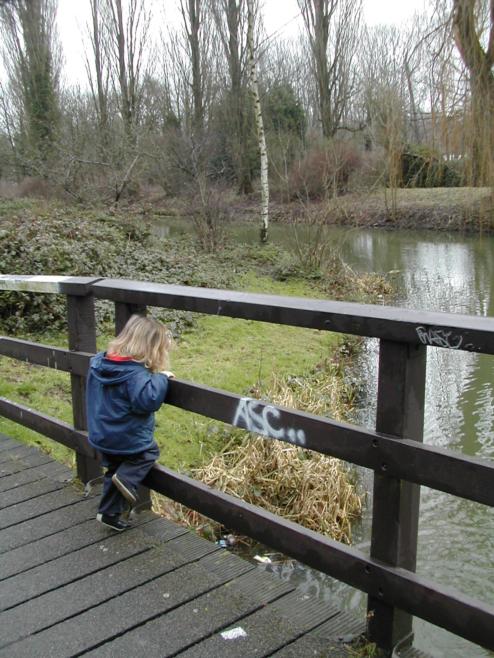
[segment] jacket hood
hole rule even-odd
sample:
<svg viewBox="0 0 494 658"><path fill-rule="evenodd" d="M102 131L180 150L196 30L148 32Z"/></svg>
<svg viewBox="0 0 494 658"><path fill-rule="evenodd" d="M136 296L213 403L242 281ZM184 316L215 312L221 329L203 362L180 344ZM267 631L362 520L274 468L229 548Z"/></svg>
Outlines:
<svg viewBox="0 0 494 658"><path fill-rule="evenodd" d="M137 370L141 370L144 366L138 362L132 361L125 361L119 362L106 359L106 353L102 352L97 354L91 359L90 366L91 371L94 376L101 384L108 385L114 385L122 383L131 377Z"/></svg>

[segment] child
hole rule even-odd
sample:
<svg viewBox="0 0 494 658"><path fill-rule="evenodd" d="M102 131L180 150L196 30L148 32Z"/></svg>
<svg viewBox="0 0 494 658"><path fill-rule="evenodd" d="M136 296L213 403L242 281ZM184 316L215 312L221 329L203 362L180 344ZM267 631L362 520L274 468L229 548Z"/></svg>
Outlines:
<svg viewBox="0 0 494 658"><path fill-rule="evenodd" d="M133 505L137 502L137 489L159 456L159 450L153 436L155 422L154 413L165 400L168 387L168 378L173 377L173 373L165 371L171 342L166 327L154 319L134 314L128 321L121 333L109 343L107 351L96 354L91 360L87 381L87 400L88 434L90 444L100 452L103 466L107 469L104 477L103 490L96 520L119 532L129 526L120 516L126 506L126 500Z"/></svg>

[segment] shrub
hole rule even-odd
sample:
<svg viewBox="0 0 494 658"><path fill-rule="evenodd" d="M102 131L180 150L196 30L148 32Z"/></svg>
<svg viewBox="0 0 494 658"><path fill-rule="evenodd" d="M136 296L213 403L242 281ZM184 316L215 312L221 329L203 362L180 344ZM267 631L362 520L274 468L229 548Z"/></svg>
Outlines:
<svg viewBox="0 0 494 658"><path fill-rule="evenodd" d="M292 166L289 178L289 182L292 198L307 200L319 200L347 192L350 175L360 166L361 158L359 151L351 142L341 140L323 145L319 144L313 147L308 151L303 159L296 162Z"/></svg>
<svg viewBox="0 0 494 658"><path fill-rule="evenodd" d="M230 220L230 215L228 207L220 191L208 190L201 196L196 196L191 203L187 213L193 217L195 231L200 245L203 250L212 253L216 251L224 245L225 239L225 229L227 224Z"/></svg>
<svg viewBox="0 0 494 658"><path fill-rule="evenodd" d="M145 224L125 221L123 217L82 217L63 210L48 206L42 214L24 210L3 216L0 208L0 272L7 274L56 274L74 276L94 276L122 278L199 286L228 287L232 276L227 264L212 263L211 258L197 250L190 239L174 239L174 242L152 240ZM65 297L61 295L14 292L0 293L0 326L7 332L38 331L45 329L64 329L66 321ZM190 321L184 314L168 311L165 318L177 331ZM108 303L99 306L99 319L110 319L112 305Z"/></svg>
<svg viewBox="0 0 494 658"><path fill-rule="evenodd" d="M301 138L305 133L307 123L305 113L302 104L297 98L294 90L292 86L286 83L276 83L264 94L264 111L266 127L269 131L273 131L277 133L291 133Z"/></svg>
<svg viewBox="0 0 494 658"><path fill-rule="evenodd" d="M458 171L447 162L443 160L437 153L425 146L407 146L402 153L401 157L402 183L403 187L417 187L421 188L432 187L457 187L462 185L462 177Z"/></svg>

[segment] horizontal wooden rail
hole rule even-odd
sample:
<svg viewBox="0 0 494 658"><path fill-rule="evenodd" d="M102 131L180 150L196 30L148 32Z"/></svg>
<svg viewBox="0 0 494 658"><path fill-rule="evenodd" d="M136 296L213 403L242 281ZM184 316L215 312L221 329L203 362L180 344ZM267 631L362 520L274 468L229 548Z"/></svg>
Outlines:
<svg viewBox="0 0 494 658"><path fill-rule="evenodd" d="M224 493L216 491L204 484L156 464L146 478L145 484L154 490L195 510L223 524L227 527L253 538L316 569L465 638L494 650L494 608L446 587L402 569L393 568L365 556L353 549Z"/></svg>
<svg viewBox="0 0 494 658"><path fill-rule="evenodd" d="M487 505L494 506L494 463L447 450L422 444L412 440L395 438L348 424L290 409L220 390L180 380L172 380L166 403L273 439L277 439L344 460L401 479L420 484ZM0 337L0 354L32 363L80 375L87 374L90 355L15 339Z"/></svg>
<svg viewBox="0 0 494 658"><path fill-rule="evenodd" d="M277 439L344 460L385 474L446 492L494 507L494 463L443 449L426 445L407 439L399 439L345 423L285 408L220 390L178 380L170 381L167 403L271 438Z"/></svg>
<svg viewBox="0 0 494 658"><path fill-rule="evenodd" d="M0 336L0 354L11 358L46 367L83 376L87 374L88 367L91 354L80 352L76 352L61 348L58 348L28 341Z"/></svg>
<svg viewBox="0 0 494 658"><path fill-rule="evenodd" d="M83 455L93 459L97 459L96 451L92 448L88 441L86 433L77 430L72 426L64 422L33 410L25 406L0 397L0 415L30 429L35 431L68 447Z"/></svg>
<svg viewBox="0 0 494 658"><path fill-rule="evenodd" d="M358 335L414 344L421 344L449 349L494 354L494 318L420 311L383 306L292 297L288 297L223 290L160 284L119 279L106 279L86 277L0 275L0 290L58 293L83 296L91 292L97 297L130 304L154 306L282 324Z"/></svg>
<svg viewBox="0 0 494 658"><path fill-rule="evenodd" d="M209 289L116 279L102 279L91 286L95 296L113 301L160 307L289 325L378 338L394 341L435 346L451 349L494 354L494 318L442 313L420 312L392 307L269 295L213 289Z"/></svg>

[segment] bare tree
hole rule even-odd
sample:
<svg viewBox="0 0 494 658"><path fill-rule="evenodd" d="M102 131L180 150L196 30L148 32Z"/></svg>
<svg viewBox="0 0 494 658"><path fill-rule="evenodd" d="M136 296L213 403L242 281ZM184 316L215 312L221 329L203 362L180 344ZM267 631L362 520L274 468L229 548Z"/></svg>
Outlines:
<svg viewBox="0 0 494 658"><path fill-rule="evenodd" d="M472 120L472 176L474 184L493 184L494 120L494 0L453 0L452 15L453 34L457 48L469 72Z"/></svg>
<svg viewBox="0 0 494 658"><path fill-rule="evenodd" d="M317 89L319 115L323 136L327 138L333 138L341 124L350 101L356 91L353 64L358 45L361 19L361 0L297 0L303 18L312 56L313 74Z"/></svg>
<svg viewBox="0 0 494 658"><path fill-rule="evenodd" d="M188 46L191 68L191 85L193 101L193 124L195 132L202 133L204 128L204 81L203 72L201 64L201 38L202 16L200 0L180 0L180 8L183 20L183 24Z"/></svg>
<svg viewBox="0 0 494 658"><path fill-rule="evenodd" d="M142 89L143 81L148 73L148 60L145 52L149 51L151 14L144 0L127 0L124 7L122 0L105 0L106 18L109 57L114 88L118 93L120 108L120 112L128 139L133 144L136 139L136 130L139 124L142 101Z"/></svg>
<svg viewBox="0 0 494 658"><path fill-rule="evenodd" d="M441 2L432 17L423 17L418 28L422 35L419 47L420 59L416 75L416 89L420 94L420 102L424 110L417 118L421 140L448 159L456 157L466 162L464 156L468 155L466 130L468 125L469 87L467 70L457 51L449 29L450 25L451 9Z"/></svg>
<svg viewBox="0 0 494 658"><path fill-rule="evenodd" d="M165 56L164 67L164 74L175 101L177 116L180 116L184 129L189 136L193 134L198 141L205 130L214 97L216 81L216 66L212 55L213 45L213 22L210 6L210 0L177 0L182 19L180 27L163 35L163 48Z"/></svg>
<svg viewBox="0 0 494 658"><path fill-rule="evenodd" d="M104 23L102 15L101 4L102 0L90 0L91 16L91 23L88 27L88 31L93 58L92 62L86 54L86 70L94 106L98 120L102 145L105 146L108 139L108 133L109 111L108 105L109 101L109 80L110 74L109 67L107 43Z"/></svg>
<svg viewBox="0 0 494 658"><path fill-rule="evenodd" d="M61 55L56 32L55 23L57 0L12 0L0 6L0 15L3 38L2 54L9 78L9 85L18 109L18 130L27 156L33 166L37 162L42 168L52 154L59 123L59 77L61 65Z"/></svg>
<svg viewBox="0 0 494 658"><path fill-rule="evenodd" d="M232 156L234 161L236 177L240 192L246 194L252 192L252 176L250 164L249 145L249 114L247 102L246 60L245 0L212 0L212 9L219 38L222 44L228 67L229 86L228 93L228 107L232 129Z"/></svg>

